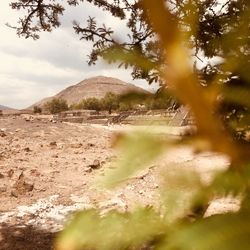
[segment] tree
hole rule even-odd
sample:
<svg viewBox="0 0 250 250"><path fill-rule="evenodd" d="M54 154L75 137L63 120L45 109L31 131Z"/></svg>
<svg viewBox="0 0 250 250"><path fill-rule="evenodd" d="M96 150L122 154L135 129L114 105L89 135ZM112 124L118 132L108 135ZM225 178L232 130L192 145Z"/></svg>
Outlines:
<svg viewBox="0 0 250 250"><path fill-rule="evenodd" d="M109 92L105 94L104 98L101 99L101 100L104 110L108 110L109 114L113 113L112 112L112 110L114 110L118 109L119 106L118 97L117 95L111 92Z"/></svg>
<svg viewBox="0 0 250 250"><path fill-rule="evenodd" d="M60 112L68 110L69 108L66 100L58 98L53 98L52 100L47 102L44 106L46 110L47 110L52 114L60 113Z"/></svg>
<svg viewBox="0 0 250 250"><path fill-rule="evenodd" d="M92 97L90 98L84 99L80 105L81 108L84 109L93 110L100 111L102 109L102 105L99 99L95 98L96 97Z"/></svg>
<svg viewBox="0 0 250 250"><path fill-rule="evenodd" d="M249 235L250 221L250 150L249 143L235 140L231 130L235 133L240 128L248 129L249 125L245 118L249 115L249 55L249 35L250 3L246 0L229 0L218 5L218 1L210 0L197 1L193 0L181 1L146 0L136 1L132 4L128 1L111 1L88 0L121 19L126 20L131 31L131 41L118 42L111 37L112 32L106 28L97 28L95 20L90 18L86 28L82 28L79 24L75 24L75 30L86 40L93 40L94 47L89 62L93 62L101 56L111 61L121 60L126 67L129 65L133 67L133 77L144 78L150 82L160 78L163 84L167 84L181 102L189 106L196 120L197 134L187 140L182 140L182 145L192 145L194 149L214 151L227 156L230 162L228 169L216 174L210 183L204 184L192 173L188 175L178 172L178 176L175 180L167 179L162 191L162 203L166 205L166 211L159 213L149 208L143 208L123 214L112 211L102 216L95 210L88 210L77 214L66 230L62 232L57 243L57 249L168 249L190 250L195 249L234 250L241 245L241 250L248 250L250 243ZM166 141L162 138L152 136L148 134L133 134L118 138L118 144L123 151L123 156L105 179L105 184L110 186L121 182L138 170L152 163L165 149L179 145L179 141ZM229 194L240 200L240 211L203 218L207 203L214 197L223 197ZM215 65L206 65L201 71L195 64L191 67L190 51L197 59L201 53L207 58L220 57L222 63ZM228 122L226 127L223 121L230 115L236 115L235 124ZM185 188L180 191L175 183L181 183ZM185 199L189 201L184 204L179 203ZM69 1L70 4L77 4L77 1ZM192 212L192 220L189 219L190 212ZM219 110L222 118L218 116ZM39 31L39 26L34 31Z"/></svg>

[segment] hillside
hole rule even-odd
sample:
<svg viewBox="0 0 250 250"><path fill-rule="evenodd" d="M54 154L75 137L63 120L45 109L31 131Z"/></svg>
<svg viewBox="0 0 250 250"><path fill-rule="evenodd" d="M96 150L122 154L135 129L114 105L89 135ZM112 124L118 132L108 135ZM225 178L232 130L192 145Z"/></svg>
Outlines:
<svg viewBox="0 0 250 250"><path fill-rule="evenodd" d="M87 79L82 81L75 85L73 85L63 90L54 96L46 98L36 103L31 106L42 106L48 101L54 98L61 98L67 101L69 105L79 103L83 99L91 97L95 97L99 99L105 96L106 92L112 92L116 94L122 94L133 91L133 92L148 93L147 91L132 84L124 82L118 79L110 77L99 76Z"/></svg>
<svg viewBox="0 0 250 250"><path fill-rule="evenodd" d="M13 109L2 105L0 105L0 110L11 110Z"/></svg>

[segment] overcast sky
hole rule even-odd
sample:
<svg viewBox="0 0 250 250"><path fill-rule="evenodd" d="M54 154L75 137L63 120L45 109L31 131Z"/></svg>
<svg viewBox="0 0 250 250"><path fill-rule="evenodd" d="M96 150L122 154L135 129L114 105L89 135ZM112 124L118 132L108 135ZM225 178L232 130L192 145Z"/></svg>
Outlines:
<svg viewBox="0 0 250 250"><path fill-rule="evenodd" d="M6 27L5 23L15 24L18 18L19 13L10 9L9 4L11 0L0 1L0 65L0 105L3 105L15 108L25 108L45 97L53 95L66 87L79 82L86 78L99 75L115 77L125 81L130 82L138 86L149 87L143 80L133 81L128 71L117 69L114 65L112 66L102 63L98 63L98 65L89 67L87 64L87 56L92 46L84 41L79 41L79 37L74 32L72 26L72 21L75 20L82 22L87 16L96 15L103 22L108 23L112 23L115 28L123 29L120 22L102 12L97 8L85 3L82 7L71 7L67 8L61 20L62 26L51 33L41 33L39 40L35 41L28 39L20 38L16 35L15 30Z"/></svg>

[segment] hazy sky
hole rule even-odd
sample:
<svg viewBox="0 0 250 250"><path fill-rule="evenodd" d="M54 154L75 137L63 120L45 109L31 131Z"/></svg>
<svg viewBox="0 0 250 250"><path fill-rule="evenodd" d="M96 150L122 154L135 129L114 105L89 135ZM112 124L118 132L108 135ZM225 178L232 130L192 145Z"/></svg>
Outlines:
<svg viewBox="0 0 250 250"><path fill-rule="evenodd" d="M72 21L76 20L80 22L90 15L96 15L100 18L101 22L110 23L115 27L122 31L123 29L120 22L104 13L97 8L85 3L80 7L71 7L67 8L61 20L62 26L51 33L40 33L40 40L34 41L30 39L19 38L14 31L5 25L6 21L14 26L20 14L9 7L10 0L4 0L0 2L0 32L1 36L0 41L0 104L16 108L25 108L37 101L45 97L53 95L69 85L75 84L82 80L93 76L102 75L120 78L122 80L130 82L139 86L149 87L144 81L133 81L128 71L117 69L114 65L112 66L102 63L98 63L98 65L89 67L87 64L87 56L92 46L84 41L79 41L79 37L74 32L72 26Z"/></svg>

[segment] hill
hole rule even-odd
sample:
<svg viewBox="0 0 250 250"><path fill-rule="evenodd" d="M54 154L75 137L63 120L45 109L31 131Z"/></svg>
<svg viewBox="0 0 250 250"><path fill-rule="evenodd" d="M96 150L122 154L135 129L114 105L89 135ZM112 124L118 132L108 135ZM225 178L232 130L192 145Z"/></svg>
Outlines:
<svg viewBox="0 0 250 250"><path fill-rule="evenodd" d="M12 110L14 109L6 106L0 105L0 110Z"/></svg>
<svg viewBox="0 0 250 250"><path fill-rule="evenodd" d="M97 77L93 77L82 81L75 85L68 87L60 92L54 96L46 98L38 102L31 106L32 107L36 105L41 107L47 102L54 98L61 98L66 100L69 105L79 103L83 99L91 97L95 97L99 99L105 96L106 92L112 92L116 94L122 94L133 91L134 92L145 93L149 92L132 84L124 82L118 79L110 77L98 76Z"/></svg>

